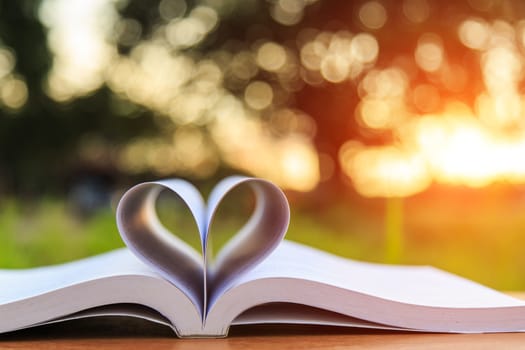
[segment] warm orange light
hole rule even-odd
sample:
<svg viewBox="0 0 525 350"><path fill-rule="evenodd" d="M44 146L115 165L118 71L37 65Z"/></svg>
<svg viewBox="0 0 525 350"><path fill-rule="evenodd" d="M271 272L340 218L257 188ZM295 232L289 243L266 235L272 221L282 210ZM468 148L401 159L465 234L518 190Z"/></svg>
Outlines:
<svg viewBox="0 0 525 350"><path fill-rule="evenodd" d="M349 142L343 146L339 155L344 171L351 177L358 192L365 196L377 196L396 197L407 196L419 192L428 186L430 181L428 170L425 166L424 159L419 155L410 153L394 146L382 147L366 147L354 142Z"/></svg>
<svg viewBox="0 0 525 350"><path fill-rule="evenodd" d="M379 29L383 27L388 18L386 10L383 5L379 2L375 1L368 1L362 5L358 12L358 16L363 25L371 29Z"/></svg>
<svg viewBox="0 0 525 350"><path fill-rule="evenodd" d="M459 184L475 187L485 186L496 181L506 181L514 183L525 183L525 130L511 136L495 132L474 115L468 112L468 108L463 106L459 111L449 110L440 115L428 115L405 123L402 134L404 145L376 147L357 146L352 142L341 148L340 161L346 174L352 179L357 190L365 196L404 196L423 191L432 181L451 184Z"/></svg>
<svg viewBox="0 0 525 350"><path fill-rule="evenodd" d="M339 160L343 170L353 182L358 192L366 196L405 196L422 191L433 182L481 187L497 182L525 183L525 101L520 84L525 74L525 67L519 41L514 39L519 36L519 30L502 21L497 21L490 25L480 19L470 18L463 22L458 31L459 38L465 46L480 51L480 63L486 90L478 94L472 107L443 94L433 83L428 83L410 86L407 77L396 68L369 71L359 85L361 101L358 106L357 113L361 126L372 131L379 130L390 130L396 137L396 144L370 147L350 141L341 148ZM465 89L466 70L446 61L441 39L434 34L423 34L413 55L420 68L430 74L439 74L443 85L453 92ZM416 115L407 106L408 100L417 108ZM444 110L436 114L431 114L443 105Z"/></svg>
<svg viewBox="0 0 525 350"><path fill-rule="evenodd" d="M415 59L420 68L426 71L432 72L438 70L441 66L444 60L444 51L442 45L441 39L437 35L433 34L425 34L418 40L418 45L415 52Z"/></svg>

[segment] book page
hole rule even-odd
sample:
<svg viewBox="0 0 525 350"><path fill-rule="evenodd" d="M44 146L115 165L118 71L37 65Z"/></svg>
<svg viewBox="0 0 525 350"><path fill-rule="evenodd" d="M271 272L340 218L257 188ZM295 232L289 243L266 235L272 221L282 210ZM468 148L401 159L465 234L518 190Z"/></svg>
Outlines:
<svg viewBox="0 0 525 350"><path fill-rule="evenodd" d="M138 318L169 327L174 331L177 332L177 331L168 319L155 310L149 308L141 305L133 304L112 304L83 310L69 315L41 323L38 325L44 325L89 318L110 317L131 317Z"/></svg>
<svg viewBox="0 0 525 350"><path fill-rule="evenodd" d="M0 304L28 298L61 288L82 283L91 280L128 274L137 274L159 278L159 275L153 271L138 259L128 250L128 249L123 248L107 253L67 263L56 265L25 269L0 269Z"/></svg>
<svg viewBox="0 0 525 350"><path fill-rule="evenodd" d="M236 176L224 179L214 189L210 195L208 202L208 225L212 224L213 217L218 207L230 190L241 185L250 186L255 195L255 209L248 221L219 252L215 261L211 264L208 259L206 260L209 288L212 292L209 297L212 301L221 291L223 286L240 275L249 271L266 258L281 242L288 227L290 214L287 200L281 189L266 180Z"/></svg>
<svg viewBox="0 0 525 350"><path fill-rule="evenodd" d="M269 303L263 305L257 306L246 311L233 320L232 325L266 324L291 324L316 325L337 326L363 328L391 330L402 330L404 328L388 326L355 318L335 312L328 311L314 307L310 307L303 305L288 303Z"/></svg>
<svg viewBox="0 0 525 350"><path fill-rule="evenodd" d="M203 257L186 243L171 233L160 221L157 214L155 204L159 193L163 190L168 190L180 198L190 211L200 232L205 229L205 206L203 198L193 185L183 180L177 179L143 183L135 186L126 192L121 199L117 208L117 225L122 238L126 244L134 254L151 268L182 290L203 314L204 304L204 278L205 278Z"/></svg>
<svg viewBox="0 0 525 350"><path fill-rule="evenodd" d="M122 303L143 305L157 311L166 318L179 334L192 334L201 330L202 323L201 314L187 296L180 290L167 281L132 254L128 249L121 249L104 254L64 264L30 269L14 270L0 270L0 333L69 318L75 318L73 314L88 316L117 314L114 307L98 307L119 304L118 314L150 319L147 314L136 312L137 307L126 308ZM78 314L76 313L97 308L97 313L89 312Z"/></svg>
<svg viewBox="0 0 525 350"><path fill-rule="evenodd" d="M360 262L335 256L316 249L288 241L283 241L279 247L244 280L252 280L264 278L295 278L324 284L365 294L388 300L411 304L439 307L476 308L525 305L525 301L518 300L466 279L429 266L406 266L379 264Z"/></svg>
<svg viewBox="0 0 525 350"><path fill-rule="evenodd" d="M126 249L120 249L109 253L90 258L78 260L74 262L57 265L27 269L0 269L0 304L12 302L32 297L65 287L82 283L90 280L107 277L116 276L128 273L141 274L151 276L159 276L142 263Z"/></svg>
<svg viewBox="0 0 525 350"><path fill-rule="evenodd" d="M242 313L257 306L273 303L303 305L305 318L301 321L303 310L291 316L262 307L261 323L280 323L285 322L319 324L361 325L368 327L375 323L379 328L389 328L439 332L504 332L525 330L525 302L508 296L476 283L431 267L421 266L397 266L358 262L342 258L292 242L284 241L267 259L250 272L227 286L222 295L211 305L205 323L207 332L223 332L229 323L257 323L258 314L248 311L249 318ZM349 317L347 322L337 315L318 314L310 308L320 309ZM368 321L363 323L356 320Z"/></svg>
<svg viewBox="0 0 525 350"><path fill-rule="evenodd" d="M226 178L217 184L212 191L206 204L197 189L191 183L177 179L143 183L133 187L124 194L117 208L117 223L121 236L130 249L144 262L183 291L204 315L207 309L208 293L214 298L228 282L247 272L263 260L281 241L287 229L289 221L289 209L287 200L283 192L275 185L265 180L240 176L234 176ZM218 253L216 260L212 262L208 254L208 239L213 218L219 207L231 191L240 186L249 186L255 195L256 202L254 211L245 224ZM167 230L160 221L156 212L155 203L161 190L169 190L183 201L193 216L200 235L202 251L201 256L184 242Z"/></svg>

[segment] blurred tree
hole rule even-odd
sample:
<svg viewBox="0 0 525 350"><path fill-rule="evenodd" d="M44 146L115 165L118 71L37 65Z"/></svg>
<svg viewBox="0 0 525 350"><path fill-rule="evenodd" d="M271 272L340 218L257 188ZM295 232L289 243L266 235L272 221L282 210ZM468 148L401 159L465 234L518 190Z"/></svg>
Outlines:
<svg viewBox="0 0 525 350"><path fill-rule="evenodd" d="M262 42L280 43L299 62L308 35L312 36L323 32L331 35L354 36L360 33L370 33L378 44L380 53L371 64L365 66L352 78L338 79L334 81L318 76L311 82L303 75L300 81L288 81L282 77L281 72L263 68L242 83L226 75L224 86L242 100L246 88L251 81L261 80L268 82L281 98L274 100L272 108L261 113L261 117L270 119L280 104L303 111L313 118L317 127L313 140L317 151L324 156L332 173L323 184L335 186L333 193L339 193L347 175L340 166L339 155L344 144L349 140L359 140L366 145L381 145L395 143L398 137L396 128L384 128L374 129L363 127L358 115L358 106L363 97L362 81L371 70L387 69L393 66L404 69L409 77L409 91L414 90L417 86L427 84L436 88L437 94L445 97L451 93L436 74L428 74L415 63L414 52L423 33L438 33L442 41L448 60L468 67L468 88L453 92L455 99L472 106L476 97L484 88L476 53L465 49L457 35L458 25L469 16L493 17L508 15L510 8L521 7L513 2L506 5L495 5L490 10L473 8L468 1L454 2L424 1L349 1L325 0L321 1L294 1L270 2L248 1L224 1L219 9L220 19L215 29L197 44L187 48L186 52L197 59L224 50L232 55L248 51L257 57ZM199 6L214 6L215 2L165 0L145 3L131 0L120 11L123 19L133 20L140 24L141 36L131 45L125 40L119 41L119 51L125 56L133 52L133 47L154 37L160 23L169 23L179 20ZM402 101L413 115L424 113L438 113L444 110L446 97L424 110L414 103L414 98L409 94ZM369 18L373 21L385 15L384 22L375 27L366 23L361 12L367 6L372 8ZM295 74L305 74L305 67L297 67ZM287 17L278 11L289 11ZM165 13L172 13L172 18L163 14L163 8ZM286 84L296 84L292 89Z"/></svg>
<svg viewBox="0 0 525 350"><path fill-rule="evenodd" d="M56 78L54 84L65 91L53 95L48 83L58 54L49 48L57 38L49 35L53 30L53 19L42 25L41 5L60 1L0 1L0 62L13 63L4 75L0 89L2 112L0 119L0 182L10 191L21 193L63 188L64 179L81 178L83 172L136 175L152 172L158 175L212 176L221 167L232 167L271 177L267 170L275 165L273 176L278 177L287 172L295 176L306 173L304 162L320 167L321 173L307 184L314 185L320 180L335 187L337 195L349 175L340 154L349 141L357 140L364 146L397 145L402 137L398 120L442 113L451 100L473 107L486 87L480 64L481 49L466 48L457 30L468 19L502 34L525 14L525 7L521 1L484 1L472 0L455 2L431 0L377 1L296 0L270 1L199 0L107 1L119 11L107 24L109 34L101 38L108 47L107 66L100 68L101 84L91 90L76 92ZM389 102L390 120L363 118L364 102L375 108L385 101ZM319 156L319 164L309 158L307 145L312 141ZM440 68L424 66L437 57ZM427 48L437 56L425 63ZM278 158L264 157L264 153L280 153ZM298 183L292 175L284 185ZM251 146L256 140L262 145L258 150ZM260 157L255 160L249 155L256 151ZM301 155L309 161L297 161ZM284 148L296 152L289 155Z"/></svg>
<svg viewBox="0 0 525 350"><path fill-rule="evenodd" d="M65 190L64 185L74 185L75 179L74 175L88 175L91 171L95 175L116 176L117 169L111 166L111 157L101 157L102 169L98 169L101 165L78 157L79 144L93 138L101 142L116 146L139 133L153 133L158 131L150 115L141 108L134 107L123 115L119 111L119 104L127 104L127 101L119 101L109 89L103 88L90 95L65 103L56 102L46 94L44 82L51 66L52 56L47 46L46 31L38 16L40 1L28 1L0 1L0 47L13 61L13 69L8 74L23 83L27 91L21 104L12 106L2 102L0 113L0 182L5 192L31 195L46 192L57 192L61 193ZM5 75L1 93L6 95Z"/></svg>

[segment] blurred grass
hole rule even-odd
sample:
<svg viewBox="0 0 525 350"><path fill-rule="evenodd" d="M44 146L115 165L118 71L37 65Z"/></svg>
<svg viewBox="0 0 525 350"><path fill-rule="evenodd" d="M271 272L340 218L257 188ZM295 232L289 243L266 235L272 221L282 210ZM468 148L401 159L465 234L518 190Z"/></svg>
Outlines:
<svg viewBox="0 0 525 350"><path fill-rule="evenodd" d="M417 197L402 200L403 212L401 237L403 245L399 247L399 263L433 265L501 290L525 290L525 214L525 198L517 196L492 198L484 196L479 198L473 197L467 202L452 198L437 200L431 197ZM97 212L88 219L82 220L75 216L62 200L50 199L28 204L12 199L4 200L0 204L0 268L20 268L59 263L93 255L123 246L116 227L113 210L107 209ZM338 255L366 261L383 262L389 260L385 234L388 229L385 225L386 199L376 199L353 202L343 202L327 207L294 209L287 238L292 240L311 245ZM171 200L161 200L158 209L159 215L166 226L188 241L194 247L198 246L197 232L185 209ZM240 205L227 206L219 211L213 227L214 242L217 249L239 228L253 206L249 200Z"/></svg>
<svg viewBox="0 0 525 350"><path fill-rule="evenodd" d="M19 201L11 199L3 201L0 207L0 268L22 268L59 263L95 254L124 246L117 232L114 215L111 210L100 211L88 220L77 220L67 209L63 201L50 199L28 205L21 205Z"/></svg>

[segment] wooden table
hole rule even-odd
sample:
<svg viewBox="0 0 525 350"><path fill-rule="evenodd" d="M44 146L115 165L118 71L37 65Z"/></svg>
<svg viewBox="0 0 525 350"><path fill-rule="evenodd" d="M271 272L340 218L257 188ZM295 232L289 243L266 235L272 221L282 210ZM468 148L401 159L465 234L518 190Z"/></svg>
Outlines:
<svg viewBox="0 0 525 350"><path fill-rule="evenodd" d="M29 348L48 349L161 349L197 350L204 349L269 349L274 350L304 348L311 349L448 349L525 349L525 333L487 334L436 334L382 331L326 327L300 326L244 326L231 329L229 338L221 339L178 339L165 327L155 325L145 321L127 318L110 318L93 320L81 320L46 326L0 335L0 349L25 349ZM525 298L525 293L519 293L518 297Z"/></svg>

